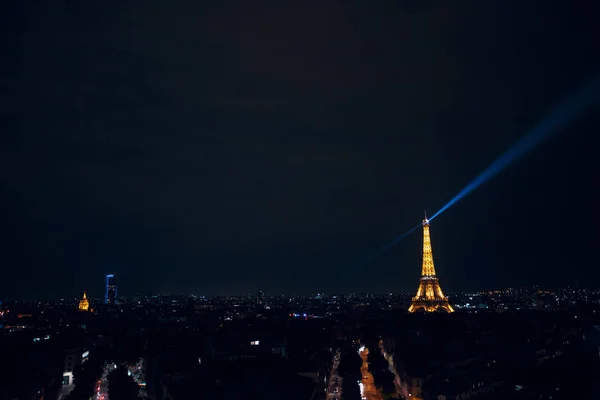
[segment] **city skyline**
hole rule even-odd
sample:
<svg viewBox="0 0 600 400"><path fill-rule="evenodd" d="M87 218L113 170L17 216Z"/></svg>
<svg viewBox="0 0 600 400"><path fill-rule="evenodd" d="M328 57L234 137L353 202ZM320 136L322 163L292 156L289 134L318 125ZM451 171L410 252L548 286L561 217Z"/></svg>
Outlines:
<svg viewBox="0 0 600 400"><path fill-rule="evenodd" d="M600 29L595 2L488 0L274 1L112 0L97 2L9 2L0 15L4 29L0 84L4 95L0 159L0 266L0 400L106 400L259 399L263 400L600 399L600 272L596 259L600 166L595 139L600 131Z"/></svg>
<svg viewBox="0 0 600 400"><path fill-rule="evenodd" d="M232 293L185 292L155 291L150 289L145 292L133 291L115 296L118 305L121 298L129 302L133 299L165 298L172 297L182 298L189 297L198 299L203 298L259 298L263 297L272 298L288 297L293 298L319 299L340 297L355 297L360 298L366 296L382 297L395 296L404 296L410 299L415 296L414 290L400 291L378 291L378 292L363 290L345 292L341 291L325 291L285 292L276 291L266 292L259 288L255 288L248 291ZM527 285L507 287L497 287L481 288L477 290L465 290L448 292L451 304L454 296L484 295L493 294L506 294L546 292L551 293L565 291L581 294L589 293L600 296L600 287L581 285L578 280L573 284L558 285L553 287L535 285ZM35 303L39 301L47 302L60 301L79 301L83 299L93 301L97 304L106 305L106 283L104 275L102 288L91 292L86 289L82 289L79 294L75 293L70 295L58 294L53 297L32 297L28 298L16 297L4 297L0 302L17 302L22 301Z"/></svg>
<svg viewBox="0 0 600 400"><path fill-rule="evenodd" d="M104 276L111 272L119 277L119 294L158 293L241 294L261 288L270 293L351 292L413 292L420 277L421 239L415 232L376 256L368 257L419 222L423 209L438 211L600 68L594 13L585 6L566 10L563 4L501 1L429 2L410 5L405 2L317 4L227 7L218 2L193 6L187 13L153 0L140 5L128 3L67 9L59 5L16 6L5 13L6 25L19 51L9 52L2 79L7 95L7 132L0 148L2 207L7 215L0 228L3 239L0 260L6 271L0 283L0 298L51 298L102 294ZM538 284L545 287L600 286L600 273L587 249L595 249L598 195L593 187L600 173L592 138L600 125L600 114L592 110L569 124L432 221L435 237L436 270L446 293Z"/></svg>

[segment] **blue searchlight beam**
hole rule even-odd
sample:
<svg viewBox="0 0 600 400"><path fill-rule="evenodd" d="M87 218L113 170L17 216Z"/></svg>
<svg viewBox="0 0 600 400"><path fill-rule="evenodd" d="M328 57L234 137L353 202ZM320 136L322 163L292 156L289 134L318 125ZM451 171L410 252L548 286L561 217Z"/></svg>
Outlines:
<svg viewBox="0 0 600 400"><path fill-rule="evenodd" d="M531 151L540 143L554 134L584 113L600 99L600 74L596 74L577 91L553 109L551 113L529 132L497 159L444 206L430 217L429 221L434 219L491 178L499 173L509 165ZM398 243L422 225L418 224L403 234L394 239L391 243L374 252L357 264L356 268L366 265Z"/></svg>
<svg viewBox="0 0 600 400"><path fill-rule="evenodd" d="M529 132L497 159L487 168L453 198L430 218L430 222L453 205L493 177L499 173L513 162L527 154L543 141L559 131L564 127L584 113L600 99L600 74L597 74L582 87L572 95L553 109L551 113Z"/></svg>
<svg viewBox="0 0 600 400"><path fill-rule="evenodd" d="M377 250L373 252L369 255L365 257L354 266L351 270L353 272L358 269L373 262L374 260L386 252L395 245L413 232L420 227L421 227L421 223L419 223L403 234L397 237L390 243L386 245L381 247Z"/></svg>

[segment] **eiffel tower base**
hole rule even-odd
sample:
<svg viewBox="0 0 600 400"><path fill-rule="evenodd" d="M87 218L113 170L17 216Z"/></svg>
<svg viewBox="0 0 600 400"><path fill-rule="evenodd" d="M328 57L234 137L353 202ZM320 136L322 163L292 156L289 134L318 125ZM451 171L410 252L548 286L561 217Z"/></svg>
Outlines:
<svg viewBox="0 0 600 400"><path fill-rule="evenodd" d="M443 312L450 313L454 312L454 310L447 300L426 300L428 299L416 300L414 298L412 303L408 310L409 313L422 312Z"/></svg>
<svg viewBox="0 0 600 400"><path fill-rule="evenodd" d="M423 229L423 258L421 278L416 295L412 299L412 303L408 310L410 314L418 311L431 312L439 311L453 314L454 310L443 293L436 276L434 264L431 243L429 221L426 216L422 223Z"/></svg>

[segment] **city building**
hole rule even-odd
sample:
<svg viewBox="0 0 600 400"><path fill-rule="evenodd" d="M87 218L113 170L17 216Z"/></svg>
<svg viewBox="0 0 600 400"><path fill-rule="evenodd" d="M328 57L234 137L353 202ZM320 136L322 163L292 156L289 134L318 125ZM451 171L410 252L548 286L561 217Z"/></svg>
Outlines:
<svg viewBox="0 0 600 400"><path fill-rule="evenodd" d="M65 350L64 369L62 380L63 386L74 385L73 372L76 367L88 360L89 355L89 351L84 347L76 347Z"/></svg>
<svg viewBox="0 0 600 400"><path fill-rule="evenodd" d="M265 295L264 291L260 290L258 290L257 293L257 304L264 304L265 300Z"/></svg>
<svg viewBox="0 0 600 400"><path fill-rule="evenodd" d="M105 290L105 304L116 304L117 300L117 277L113 274L106 275Z"/></svg>

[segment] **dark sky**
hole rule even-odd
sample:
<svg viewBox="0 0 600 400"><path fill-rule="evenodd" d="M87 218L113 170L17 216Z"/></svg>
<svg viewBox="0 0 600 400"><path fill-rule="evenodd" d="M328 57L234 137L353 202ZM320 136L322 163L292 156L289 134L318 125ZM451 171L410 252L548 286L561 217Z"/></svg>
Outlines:
<svg viewBox="0 0 600 400"><path fill-rule="evenodd" d="M416 291L420 272L421 238L418 232L366 267L351 270L358 260L421 221L423 209L437 210L573 90L600 68L599 28L593 2L506 0L266 1L262 7L250 1L117 0L90 2L19 2L2 12L4 54L1 69L5 129L0 140L1 269L0 297L58 297L87 292L100 296L104 273L117 273L122 294L161 292L211 294L253 292L259 287L269 292ZM600 133L600 113L592 111L437 218L431 227L435 263L445 292L497 288L527 284L597 286L600 282L598 257L598 151L592 139Z"/></svg>

